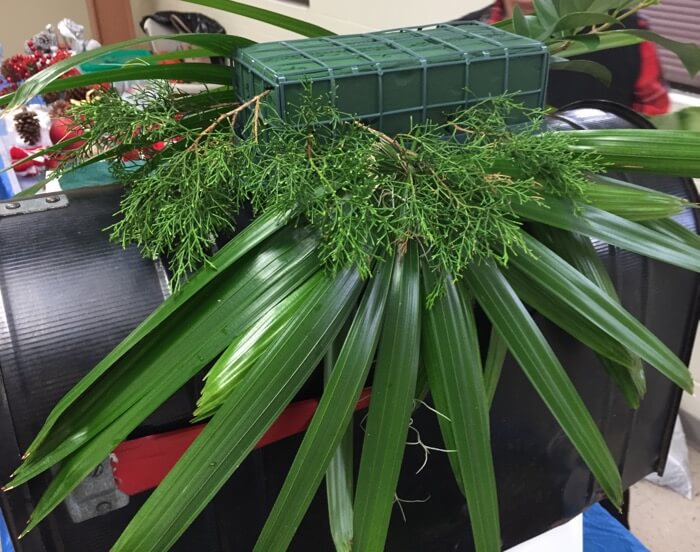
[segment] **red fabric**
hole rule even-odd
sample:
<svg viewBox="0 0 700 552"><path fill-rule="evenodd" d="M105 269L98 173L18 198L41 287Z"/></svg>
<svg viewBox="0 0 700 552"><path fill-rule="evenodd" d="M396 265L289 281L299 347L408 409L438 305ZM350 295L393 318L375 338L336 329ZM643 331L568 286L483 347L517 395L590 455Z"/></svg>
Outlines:
<svg viewBox="0 0 700 552"><path fill-rule="evenodd" d="M204 428L207 424L200 424L186 428L123 442L114 451L111 456L111 461L114 477L119 489L130 496L157 486L172 468ZM318 400L311 399L293 403L285 410L264 435L254 448L259 448L304 431L309 425L318 405ZM356 406L357 411L368 407L371 389L364 389Z"/></svg>
<svg viewBox="0 0 700 552"><path fill-rule="evenodd" d="M633 109L647 115L658 115L667 113L670 108L670 101L667 88L663 80L662 70L656 46L653 42L644 42L639 45L640 57L640 73L635 84ZM640 28L648 28L648 23L640 18Z"/></svg>
<svg viewBox="0 0 700 552"><path fill-rule="evenodd" d="M497 23L505 18L505 13L504 8L501 2L497 0L494 4L492 8L488 19L488 23L491 24Z"/></svg>
<svg viewBox="0 0 700 552"><path fill-rule="evenodd" d="M634 94L633 109L647 115L658 115L667 113L670 109L670 101L667 88L664 82L656 45L650 42L644 42L639 45L640 61L640 72L634 88ZM498 1L493 4L488 20L489 24L497 23L505 18L505 13L502 1ZM640 28L647 29L649 23L639 17Z"/></svg>

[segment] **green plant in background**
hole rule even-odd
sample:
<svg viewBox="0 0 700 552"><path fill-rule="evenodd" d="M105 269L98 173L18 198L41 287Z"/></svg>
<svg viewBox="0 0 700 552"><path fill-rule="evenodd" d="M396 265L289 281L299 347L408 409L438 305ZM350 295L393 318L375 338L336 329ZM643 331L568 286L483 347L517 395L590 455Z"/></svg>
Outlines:
<svg viewBox="0 0 700 552"><path fill-rule="evenodd" d="M145 90L134 105L109 92L79 109L85 141L64 171L107 158L127 188L112 236L125 244L137 243L148 256L168 254L181 287L75 386L52 411L5 490L11 489L60 464L25 531L33 529L127 436L181 386L213 362L194 416L210 422L125 530L114 550L168 550L223 485L323 360L326 387L255 550L285 550L325 476L332 534L338 550L383 550L412 410L430 390L455 478L468 504L475 543L479 552L500 550L498 510L487 416L506 350L511 353L609 497L619 505L622 493L619 473L601 434L567 375L525 305L529 305L596 352L631 406L637 406L645 390L641 358L688 392L693 388L688 369L652 334L622 308L589 237L693 271L700 271L699 238L669 218L689 206L677 198L594 174L613 168L700 177L700 135L694 132L649 130L541 132L542 112L529 111L530 123L516 130L506 128L508 113L516 107L508 95L457 113L448 123L419 125L403 135L389 136L355 121L344 121L337 111L321 102L304 104L293 121L258 119L259 96L237 106L228 87L183 98L161 85ZM545 41L553 52L561 55L665 38L612 28L627 12L652 2L535 0L536 14L502 24ZM65 70L124 44L76 56L33 77L8 100L17 106L40 90L118 79L182 77L214 83L229 83L229 68L192 65L127 67L107 73L54 80ZM348 433L355 405L371 372L372 394L357 482L352 482ZM327 33L321 28L227 0L195 1L259 19L311 36ZM207 254L215 236L232 229L231 217L249 201L257 218L210 258ZM189 35L174 37L223 56L247 42L237 37ZM479 350L474 311L482 308L493 326L489 350ZM697 46L673 44L693 73L700 65ZM139 163L121 163L133 151L143 155Z"/></svg>

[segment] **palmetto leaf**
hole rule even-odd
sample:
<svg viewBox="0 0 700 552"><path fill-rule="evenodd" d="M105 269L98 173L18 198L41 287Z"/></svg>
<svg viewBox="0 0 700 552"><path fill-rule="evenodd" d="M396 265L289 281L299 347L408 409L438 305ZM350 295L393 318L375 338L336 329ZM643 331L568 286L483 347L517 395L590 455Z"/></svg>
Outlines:
<svg viewBox="0 0 700 552"><path fill-rule="evenodd" d="M609 129L607 130L582 130L571 133L574 143L570 148L574 151L589 152L599 156L613 167L620 170L651 172L651 173L691 177L700 176L700 132L676 130L641 129L625 129L617 130Z"/></svg>
<svg viewBox="0 0 700 552"><path fill-rule="evenodd" d="M228 397L234 387L240 383L259 358L283 330L292 313L296 312L309 298L315 285L315 281L307 281L287 297L269 309L252 325L236 337L206 374L204 386L194 414L196 422L212 415Z"/></svg>
<svg viewBox="0 0 700 552"><path fill-rule="evenodd" d="M550 248L595 284L615 302L620 303L615 287L601 260L589 238L579 235L535 224L533 231L539 240ZM616 383L632 408L637 408L646 391L646 383L643 367L640 358L630 353L630 362L619 363L600 355L601 363Z"/></svg>
<svg viewBox="0 0 700 552"><path fill-rule="evenodd" d="M419 259L416 244L411 242L405 255L397 254L393 272L391 285L372 386L372 398L370 404L356 490L354 535L353 548L357 550L383 550L403 456L410 415L413 409L419 358L421 300Z"/></svg>
<svg viewBox="0 0 700 552"><path fill-rule="evenodd" d="M678 241L666 233L656 232L648 227L590 206L547 197L541 205L531 202L513 206L516 213L526 219L546 224L553 227L585 235L633 252L700 273L700 257L695 250L683 242Z"/></svg>
<svg viewBox="0 0 700 552"><path fill-rule="evenodd" d="M608 177L593 175L584 190L586 202L599 209L613 213L629 220L637 221L652 220L669 217L679 214L688 206L688 202L681 198Z"/></svg>
<svg viewBox="0 0 700 552"><path fill-rule="evenodd" d="M530 236L525 234L525 243L535 256L521 255L514 257L508 271L516 271L528 277L532 283L539 286L561 302L572 308L613 337L635 354L648 362L672 381L690 393L693 389L693 381L686 366L655 336L605 292L552 251Z"/></svg>
<svg viewBox="0 0 700 552"><path fill-rule="evenodd" d="M114 552L127 551L160 552L171 547L246 457L264 433L294 397L303 384L317 366L325 351L341 328L354 305L363 285L355 271L345 271L332 278L322 274L317 275L314 296L296 313L279 339L275 341L260 360L257 367L229 397L202 432L132 520L113 548ZM162 504L168 504L168 508L163 511Z"/></svg>
<svg viewBox="0 0 700 552"><path fill-rule="evenodd" d="M516 294L496 266L491 263L473 264L465 274L465 279L485 313L507 342L510 351L532 384L613 503L620 505L622 499L621 480L614 461L600 432L596 426L582 400L548 343Z"/></svg>
<svg viewBox="0 0 700 552"><path fill-rule="evenodd" d="M354 428L351 422L346 429L334 454L329 463L326 473L325 481L329 523L332 539L337 552L352 552L354 514ZM332 370L336 363L337 357L336 345L332 345L324 358L324 371L325 381L328 382Z"/></svg>
<svg viewBox="0 0 700 552"><path fill-rule="evenodd" d="M493 401L500 378L504 362L508 351L507 344L498 330L492 326L489 342L487 354L484 364L484 386L489 405L490 406Z"/></svg>
<svg viewBox="0 0 700 552"><path fill-rule="evenodd" d="M447 280L445 294L424 314L423 329L424 360L432 390L440 389L433 395L436 409L450 419L440 419L441 429L447 428L446 446L454 446L453 469L466 496L476 551L483 552L500 550L500 531L495 477L490 442L489 417L489 402L485 391L476 325L471 307L463 302L454 283ZM424 278L428 292L435 286L435 280L424 270Z"/></svg>
<svg viewBox="0 0 700 552"><path fill-rule="evenodd" d="M168 320L161 324L138 350L126 356L119 362L58 416L52 430L16 472L12 484L27 480L59 461L89 440L134 405L154 386L163 392L162 402L199 371L228 345L234 336L244 330L289 293L320 269L315 253L316 239L304 231L300 233L290 231L278 234L242 262L223 274L197 296L197 300L187 304Z"/></svg>
<svg viewBox="0 0 700 552"><path fill-rule="evenodd" d="M384 262L380 266L367 290L328 379L323 395L282 488L254 550L262 552L286 551L292 538L319 486L326 470L351 421L352 415L372 362L384 320L384 311L392 275L391 262Z"/></svg>
<svg viewBox="0 0 700 552"><path fill-rule="evenodd" d="M166 300L73 387L55 406L29 448L27 454L33 452L41 443L61 416L75 400L81 396L121 358L181 308L224 271L261 243L280 229L286 222L286 217L273 214L268 214L258 218L228 243L177 292Z"/></svg>

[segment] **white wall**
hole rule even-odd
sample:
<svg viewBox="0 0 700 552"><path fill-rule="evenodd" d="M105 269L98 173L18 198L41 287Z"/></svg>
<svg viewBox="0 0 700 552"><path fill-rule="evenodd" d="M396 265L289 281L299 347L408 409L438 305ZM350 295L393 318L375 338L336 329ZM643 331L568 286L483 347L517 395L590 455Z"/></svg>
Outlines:
<svg viewBox="0 0 700 552"><path fill-rule="evenodd" d="M491 0L440 0L433 2L422 0L354 0L349 2L336 0L311 0L308 7L284 0L246 0L248 4L285 14L317 24L337 33L353 33L397 27L448 21L488 5ZM217 19L227 30L229 34L239 35L259 41L281 40L296 37L293 33L281 30L269 25L252 20L176 0L148 0L159 10L170 9L184 11L199 11Z"/></svg>
<svg viewBox="0 0 700 552"><path fill-rule="evenodd" d="M86 27L86 36L91 36L90 23L85 0L0 0L0 42L3 46L5 58L23 50L25 40L39 32L49 23L54 25L63 18L70 18Z"/></svg>

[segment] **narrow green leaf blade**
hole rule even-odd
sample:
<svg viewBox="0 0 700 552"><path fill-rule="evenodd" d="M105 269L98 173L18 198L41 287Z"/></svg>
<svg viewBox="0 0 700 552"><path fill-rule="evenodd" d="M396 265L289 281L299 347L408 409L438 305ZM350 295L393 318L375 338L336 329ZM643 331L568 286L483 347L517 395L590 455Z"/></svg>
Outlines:
<svg viewBox="0 0 700 552"><path fill-rule="evenodd" d="M597 208L634 221L652 220L669 217L679 214L689 205L687 201L679 197L664 193L609 177L597 175L592 175L585 185L584 192L586 202Z"/></svg>
<svg viewBox="0 0 700 552"><path fill-rule="evenodd" d="M700 249L700 236L676 221L671 219L661 219L657 220L643 222L644 226L655 232L660 233L689 247L693 248Z"/></svg>
<svg viewBox="0 0 700 552"><path fill-rule="evenodd" d="M489 406L492 404L500 378L503 367L508 350L506 342L495 326L492 326L486 359L484 365L484 385Z"/></svg>
<svg viewBox="0 0 700 552"><path fill-rule="evenodd" d="M453 282L445 282L446 291L424 315L423 329L424 361L432 389L441 388L440 392L434 395L436 409L450 419L440 421L441 426L451 425L447 440L454 440L455 453L460 468L454 474L461 479L467 502L475 546L478 552L497 552L501 550L501 544L496 483L490 441L489 416L489 406L485 388L475 320L471 309L465 307ZM434 289L435 279L424 271L425 290Z"/></svg>
<svg viewBox="0 0 700 552"><path fill-rule="evenodd" d="M657 232L643 225L590 206L554 198L545 198L544 205L538 205L532 202L512 206L516 213L526 219L595 238L615 246L670 264L696 272L700 272L700 257L696 249L683 242L674 239L666 233Z"/></svg>
<svg viewBox="0 0 700 552"><path fill-rule="evenodd" d="M380 551L384 548L396 487L403 458L409 420L413 407L419 359L421 301L419 260L416 243L411 242L406 253L396 257L372 387L372 399L370 404L355 499L355 517L353 550Z"/></svg>
<svg viewBox="0 0 700 552"><path fill-rule="evenodd" d="M379 339L392 273L391 262L385 262L380 265L365 293L361 304L333 369L316 412L302 442L282 488L255 547L256 552L286 551L323 478L325 472L350 423L354 409L370 368ZM343 464L347 471L346 461L350 460L350 470L352 470L352 459L345 458Z"/></svg>
<svg viewBox="0 0 700 552"><path fill-rule="evenodd" d="M687 367L656 337L612 298L555 253L535 239L528 235L524 235L526 245L537 258L527 255L519 255L512 258L512 267L522 272L544 289L552 296L574 309L637 355L648 362L677 385L691 393L693 389L693 380Z"/></svg>
<svg viewBox="0 0 700 552"><path fill-rule="evenodd" d="M342 436L335 452L329 463L326 473L325 479L329 524L332 538L337 552L352 552L354 513L354 428L351 420ZM334 344L328 351L324 360L324 374L326 386L330 378L331 372L337 361L337 351Z"/></svg>
<svg viewBox="0 0 700 552"><path fill-rule="evenodd" d="M41 444L63 413L121 358L188 302L225 270L283 227L286 222L286 217L270 214L259 217L220 250L210 261L182 286L179 292L171 296L163 303L72 388L55 406L26 453L30 454Z"/></svg>
<svg viewBox="0 0 700 552"><path fill-rule="evenodd" d="M17 108L43 91L45 87L60 77L69 70L82 64L96 59L106 54L156 40L166 39L178 41L209 49L224 56L230 56L238 48L252 44L250 40L234 36L211 33L193 33L191 34L182 34L141 37L102 47L73 56L48 67L26 80L13 95L9 102L9 109ZM164 67L175 67L175 65L167 65ZM5 104L0 101L0 105Z"/></svg>
<svg viewBox="0 0 700 552"><path fill-rule="evenodd" d="M335 33L314 24L275 12L231 0L184 0L187 2L221 10L230 13L261 21L280 28L286 29L307 37L316 37L334 35Z"/></svg>
<svg viewBox="0 0 700 552"><path fill-rule="evenodd" d="M125 412L154 386L170 389L164 400L225 348L235 336L321 268L314 249L318 243L314 236L299 229L293 232L277 234L239 265L219 275L195 301L187 304L152 334L151 338L104 375L64 413L32 455L22 464L13 477L13 485L26 481L71 453ZM173 381L178 382L174 388L169 387Z"/></svg>
<svg viewBox="0 0 700 552"><path fill-rule="evenodd" d="M592 282L615 302L621 304L617 291L613 282L590 239L579 234L574 234L553 228L536 225L534 229L535 236L545 245L557 254ZM616 363L602 356L601 360L604 367L611 375L618 385L632 408L637 408L646 391L646 382L643 366L639 357L630 353L630 362Z"/></svg>
<svg viewBox="0 0 700 552"><path fill-rule="evenodd" d="M314 274L319 278L320 274L316 258L312 256L308 262L299 264L301 268L285 267L286 276L275 282L269 273L262 273L262 281L251 280L248 285L236 285L240 275L234 273L227 282L222 274L220 282L223 288L233 288L229 297L217 293L197 303L208 301L216 308L221 309L227 329L217 324L205 329L206 335L190 335L190 339L173 334L173 343L185 349L172 351L172 356L167 357L167 336L157 341L155 349L165 349L162 355L147 359L137 367L138 373L122 375L128 381L132 381L147 392L120 414L110 416L113 420L101 430L90 428L89 439L67 457L34 511L26 532L37 524L66 498L68 494L123 440L178 389L198 373L207 357L201 358L197 350L193 350L192 343L205 340L210 335L225 338L238 328L245 328L272 307L283 297ZM114 407L108 404L108 400L114 400L121 407L131 396L125 382L119 377L115 382L106 382L108 397L95 402L95 418L108 414ZM183 322L188 326L192 325L196 312L184 312ZM17 478L28 477L27 472L17 473ZM269 245L262 255L269 255L272 249ZM37 464L29 464L29 470L37 470ZM272 267L275 273L280 272L280 266ZM250 267L244 265L243 270L247 271ZM89 411L86 418L91 420ZM256 288L264 288L263 293Z"/></svg>
<svg viewBox="0 0 700 552"><path fill-rule="evenodd" d="M139 511L113 547L113 552L162 552L172 546L238 467L269 427L291 401L318 364L327 348L346 320L362 288L362 281L354 271L345 271L332 279L324 274L319 275L316 294L297 315L295 320L260 360L258 368L225 403Z"/></svg>
<svg viewBox="0 0 700 552"><path fill-rule="evenodd" d="M465 274L465 279L485 313L503 336L510 350L530 381L612 502L618 505L622 502L621 480L614 461L600 432L577 391L541 332L501 272L491 263L473 264Z"/></svg>
<svg viewBox="0 0 700 552"><path fill-rule="evenodd" d="M629 171L647 172L668 175L696 177L700 176L700 132L677 130L639 129L610 129L608 130L583 130L570 133L574 143L570 146L571 151L591 153L600 157L613 168Z"/></svg>

